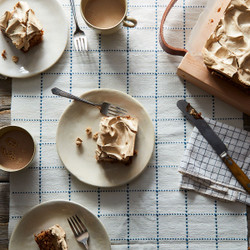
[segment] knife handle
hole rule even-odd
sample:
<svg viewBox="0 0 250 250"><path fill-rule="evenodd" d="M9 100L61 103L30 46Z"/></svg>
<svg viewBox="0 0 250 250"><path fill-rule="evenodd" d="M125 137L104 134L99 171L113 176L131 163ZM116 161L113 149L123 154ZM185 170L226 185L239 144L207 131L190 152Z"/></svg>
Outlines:
<svg viewBox="0 0 250 250"><path fill-rule="evenodd" d="M234 176L238 181L244 188L249 194L250 192L250 181L246 174L242 171L242 170L233 160L229 155L226 155L226 156L222 158L224 162L230 170Z"/></svg>

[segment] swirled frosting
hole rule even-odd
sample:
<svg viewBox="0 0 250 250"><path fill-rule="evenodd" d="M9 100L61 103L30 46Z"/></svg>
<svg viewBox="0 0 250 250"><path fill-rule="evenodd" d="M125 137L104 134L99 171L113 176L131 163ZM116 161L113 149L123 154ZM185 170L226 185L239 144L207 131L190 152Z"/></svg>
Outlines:
<svg viewBox="0 0 250 250"><path fill-rule="evenodd" d="M66 234L62 227L57 224L49 228L50 231L52 235L54 235L56 238L58 247L63 250L67 250L68 248L65 238L66 238Z"/></svg>
<svg viewBox="0 0 250 250"><path fill-rule="evenodd" d="M134 154L135 139L138 129L138 119L130 117L121 117L102 117L99 127L99 133L97 141L96 157L98 161L117 161L127 162Z"/></svg>
<svg viewBox="0 0 250 250"><path fill-rule="evenodd" d="M41 25L39 21L36 17L34 12L29 6L26 2L20 1L14 6L14 10L12 12L6 11L0 19L0 27L4 34L11 39L13 44L15 45L17 49L21 49L27 52L31 45L30 43L32 39L36 36L41 37L43 33Z"/></svg>
<svg viewBox="0 0 250 250"><path fill-rule="evenodd" d="M229 4L223 16L220 20L215 30L207 41L203 50L203 54L204 62L208 68L214 70L246 88L250 88L250 0L232 0Z"/></svg>

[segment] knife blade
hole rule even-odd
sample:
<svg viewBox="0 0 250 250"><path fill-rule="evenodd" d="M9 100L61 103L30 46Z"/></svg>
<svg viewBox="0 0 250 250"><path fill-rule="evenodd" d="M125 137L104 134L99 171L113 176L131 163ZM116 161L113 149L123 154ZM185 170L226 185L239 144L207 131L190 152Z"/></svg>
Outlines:
<svg viewBox="0 0 250 250"><path fill-rule="evenodd" d="M198 113L189 103L184 100L179 100L177 103L177 107L181 110L189 121L195 126L196 126L199 131L212 147L215 151L220 157L238 181L247 192L250 193L250 180L247 176L242 170L233 160L228 154L227 151L228 151L226 146L218 136L201 116L201 113Z"/></svg>

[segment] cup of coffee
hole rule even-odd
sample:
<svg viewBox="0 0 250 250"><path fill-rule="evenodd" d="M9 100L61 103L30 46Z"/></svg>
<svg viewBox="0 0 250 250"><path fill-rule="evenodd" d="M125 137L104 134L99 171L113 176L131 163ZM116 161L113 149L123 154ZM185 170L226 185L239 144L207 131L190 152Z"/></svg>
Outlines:
<svg viewBox="0 0 250 250"><path fill-rule="evenodd" d="M115 32L123 26L128 27L135 27L137 23L136 19L127 16L127 4L126 0L81 0L81 13L83 18L88 26L94 29L97 33L102 34L110 34Z"/></svg>
<svg viewBox="0 0 250 250"><path fill-rule="evenodd" d="M0 129L0 169L9 172L15 172L25 168L30 164L34 157L35 153L35 142L33 138L28 131L20 127L16 126L7 126Z"/></svg>

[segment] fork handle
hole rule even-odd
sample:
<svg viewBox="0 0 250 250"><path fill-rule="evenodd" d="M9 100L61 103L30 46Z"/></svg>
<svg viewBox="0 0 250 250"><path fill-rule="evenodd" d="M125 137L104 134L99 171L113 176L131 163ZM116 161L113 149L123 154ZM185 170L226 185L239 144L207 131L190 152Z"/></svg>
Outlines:
<svg viewBox="0 0 250 250"><path fill-rule="evenodd" d="M98 104L94 103L91 102L84 99L78 97L70 93L64 91L56 87L55 87L51 89L52 93L55 95L64 97L75 100L83 102L89 104L93 106L99 106Z"/></svg>
<svg viewBox="0 0 250 250"><path fill-rule="evenodd" d="M75 26L76 24L76 29L79 29L79 27L77 19L75 5L74 0L70 0L71 8L74 16Z"/></svg>

